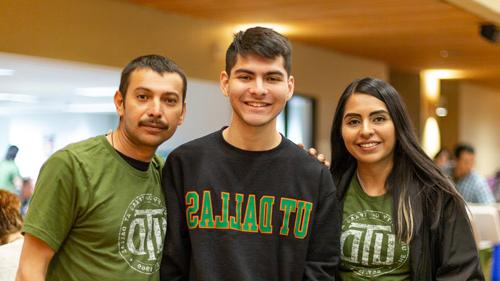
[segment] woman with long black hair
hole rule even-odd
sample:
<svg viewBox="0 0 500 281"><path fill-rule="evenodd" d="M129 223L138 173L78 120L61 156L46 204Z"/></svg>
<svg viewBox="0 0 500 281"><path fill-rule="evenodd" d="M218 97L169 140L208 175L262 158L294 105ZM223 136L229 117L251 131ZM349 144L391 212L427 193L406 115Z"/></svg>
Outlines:
<svg viewBox="0 0 500 281"><path fill-rule="evenodd" d="M341 263L339 274L343 280L484 280L470 223L466 212L465 203L452 184L420 147L405 107L397 91L389 84L379 79L364 78L352 82L341 95L334 117L331 134L331 172L338 189L338 195L342 203Z"/></svg>

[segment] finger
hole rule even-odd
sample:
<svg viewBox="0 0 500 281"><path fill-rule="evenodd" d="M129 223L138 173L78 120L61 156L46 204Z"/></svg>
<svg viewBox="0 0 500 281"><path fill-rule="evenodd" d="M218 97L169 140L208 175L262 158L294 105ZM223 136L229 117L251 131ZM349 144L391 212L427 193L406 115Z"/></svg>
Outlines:
<svg viewBox="0 0 500 281"><path fill-rule="evenodd" d="M325 156L323 154L319 154L317 157L318 161L323 162L326 160Z"/></svg>
<svg viewBox="0 0 500 281"><path fill-rule="evenodd" d="M308 153L311 155L316 157L318 153L316 149L312 148L309 148Z"/></svg>
<svg viewBox="0 0 500 281"><path fill-rule="evenodd" d="M305 149L305 147L303 143L298 143L297 146L299 146L301 149Z"/></svg>

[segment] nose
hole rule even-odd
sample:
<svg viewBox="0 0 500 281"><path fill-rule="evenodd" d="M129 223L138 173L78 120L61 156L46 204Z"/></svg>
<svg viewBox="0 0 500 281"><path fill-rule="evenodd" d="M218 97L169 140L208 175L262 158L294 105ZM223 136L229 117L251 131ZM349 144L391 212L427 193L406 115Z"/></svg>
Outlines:
<svg viewBox="0 0 500 281"><path fill-rule="evenodd" d="M253 95L260 96L266 95L268 91L266 86L265 83L264 79L260 78L257 78L251 88L250 91Z"/></svg>
<svg viewBox="0 0 500 281"><path fill-rule="evenodd" d="M363 121L361 129L361 136L365 138L370 138L374 133L372 126L368 120L364 120L366 121Z"/></svg>
<svg viewBox="0 0 500 281"><path fill-rule="evenodd" d="M155 118L160 118L162 114L161 106L161 102L160 98L153 98L150 103L149 106L148 111L148 115Z"/></svg>

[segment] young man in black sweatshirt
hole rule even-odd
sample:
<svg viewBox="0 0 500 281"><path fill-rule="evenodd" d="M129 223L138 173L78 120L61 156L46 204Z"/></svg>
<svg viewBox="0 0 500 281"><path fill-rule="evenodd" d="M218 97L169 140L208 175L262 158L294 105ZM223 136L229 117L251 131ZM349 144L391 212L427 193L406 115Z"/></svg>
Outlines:
<svg viewBox="0 0 500 281"><path fill-rule="evenodd" d="M168 225L161 271L161 280L232 281L266 281L333 280L339 260L339 238L340 214L334 186L328 169L278 132L276 128L276 118L293 94L294 86L294 77L290 75L291 65L291 47L287 38L269 28L256 27L236 34L226 53L226 69L219 75L222 93L229 98L233 113L230 125L216 132L181 146L172 152L168 158L163 173L164 186L167 198Z"/></svg>

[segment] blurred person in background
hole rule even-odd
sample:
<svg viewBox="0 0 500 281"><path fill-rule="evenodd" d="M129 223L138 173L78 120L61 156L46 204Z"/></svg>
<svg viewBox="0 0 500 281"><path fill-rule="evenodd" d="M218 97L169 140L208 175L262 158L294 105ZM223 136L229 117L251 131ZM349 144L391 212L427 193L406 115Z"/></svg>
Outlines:
<svg viewBox="0 0 500 281"><path fill-rule="evenodd" d="M28 177L26 177L22 179L22 184L20 193L21 207L21 214L24 218L28 210L29 204L31 200L34 188L33 185L32 179Z"/></svg>
<svg viewBox="0 0 500 281"><path fill-rule="evenodd" d="M15 159L19 150L17 146L13 145L9 146L4 160L0 161L0 188L11 192L17 194L19 193L18 188L17 188L20 184L21 178L18 167L15 162Z"/></svg>
<svg viewBox="0 0 500 281"><path fill-rule="evenodd" d="M449 150L445 148L441 148L436 154L433 159L435 164L440 168L443 170L444 170L450 166L451 164L451 153Z"/></svg>
<svg viewBox="0 0 500 281"><path fill-rule="evenodd" d="M472 203L487 204L494 203L495 201L493 194L485 178L472 169L475 163L475 150L471 145L463 143L457 145L454 151L455 162L451 166L446 169L446 173L451 177L455 184L457 189L466 202Z"/></svg>
<svg viewBox="0 0 500 281"><path fill-rule="evenodd" d="M0 190L0 281L11 281L15 280L16 273L24 239L21 233L22 223L22 218L20 212L20 199L14 194L5 190Z"/></svg>
<svg viewBox="0 0 500 281"><path fill-rule="evenodd" d="M500 202L500 170L496 170L498 171L493 176L488 179L488 184L494 195L496 202Z"/></svg>

